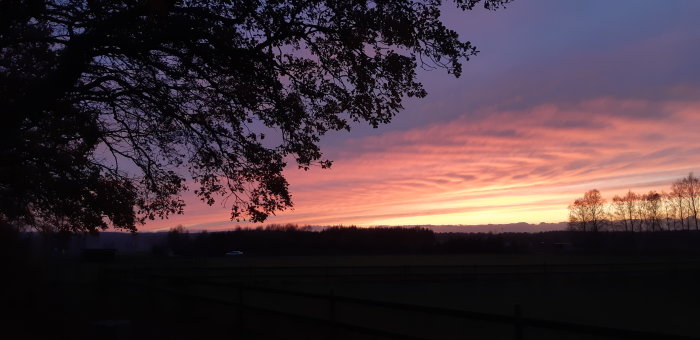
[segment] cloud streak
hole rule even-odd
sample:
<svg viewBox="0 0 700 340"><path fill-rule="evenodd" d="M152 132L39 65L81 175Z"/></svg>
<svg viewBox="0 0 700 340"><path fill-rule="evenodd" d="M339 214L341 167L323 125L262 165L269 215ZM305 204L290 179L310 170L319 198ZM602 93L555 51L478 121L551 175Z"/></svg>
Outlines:
<svg viewBox="0 0 700 340"><path fill-rule="evenodd" d="M451 121L403 131L389 132L381 135L347 140L330 151L340 156L331 170L287 170L296 207L271 218L272 223L383 225L393 224L474 224L522 222L556 222L566 219L566 206L586 189L597 188L609 195L628 190L665 189L672 180L700 167L700 149L692 142L700 137L700 101L677 101L657 102L635 99L620 99L605 97L572 104L547 103L521 110L487 111L475 115L465 114ZM184 223L193 227L220 228L232 227L227 211L219 207L206 213L200 209Z"/></svg>
<svg viewBox="0 0 700 340"><path fill-rule="evenodd" d="M406 100L406 110L391 124L374 130L358 126L350 136L335 132L324 138L323 150L335 162L331 170L312 169L306 172L290 167L286 172L296 208L268 219L272 223L385 225L400 224L472 224L564 221L567 216L566 206L585 191L596 187L607 197L630 190L667 189L671 182L691 171L700 172L700 131L700 79L697 13L700 4L693 2L658 3L653 1L601 2L536 1L516 2L505 11L468 13L470 21L460 11L443 12L447 24L478 45L482 53L466 64L462 79L453 79L440 72L420 72L430 96L420 101ZM209 208L187 193L186 215L147 224L144 229L163 229L180 223L194 229L226 229L237 225L229 221L229 211L218 204Z"/></svg>

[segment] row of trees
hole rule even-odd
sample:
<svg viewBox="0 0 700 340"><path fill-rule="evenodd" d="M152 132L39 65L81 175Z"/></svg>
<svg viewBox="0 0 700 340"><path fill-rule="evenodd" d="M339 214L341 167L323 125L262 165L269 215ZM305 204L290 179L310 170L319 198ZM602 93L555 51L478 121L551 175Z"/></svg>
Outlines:
<svg viewBox="0 0 700 340"><path fill-rule="evenodd" d="M183 227L177 227L170 230L163 248L154 250L154 252L169 250L175 255L188 256L220 256L231 250L241 250L248 255L306 255L329 254L382 254L405 253L422 253L430 251L434 244L434 232L426 228L414 227L410 228L394 227L361 228L354 226L345 227L337 226L314 232L310 227L301 227L291 224L284 225L270 225L253 229L239 228L230 231L190 233Z"/></svg>
<svg viewBox="0 0 700 340"><path fill-rule="evenodd" d="M669 192L652 190L645 194L640 194L630 191L622 196L615 195L610 201L605 200L596 188L585 193L583 197L577 199L569 207L569 229L576 231L623 231L628 232L674 230L700 230L698 218L700 210L700 180L691 173L686 177L674 181Z"/></svg>
<svg viewBox="0 0 700 340"><path fill-rule="evenodd" d="M628 233L622 232L584 233L561 230L535 233L441 233L419 227L373 227L365 228L336 226L320 230L288 224L284 225L272 225L251 229L240 228L228 231L190 233L184 228L173 228L166 237L153 244L152 255L159 256L171 255L196 257L221 256L232 250L240 250L246 255L356 255L391 254L471 254L581 253L668 253L700 253L700 232L670 231L659 233Z"/></svg>

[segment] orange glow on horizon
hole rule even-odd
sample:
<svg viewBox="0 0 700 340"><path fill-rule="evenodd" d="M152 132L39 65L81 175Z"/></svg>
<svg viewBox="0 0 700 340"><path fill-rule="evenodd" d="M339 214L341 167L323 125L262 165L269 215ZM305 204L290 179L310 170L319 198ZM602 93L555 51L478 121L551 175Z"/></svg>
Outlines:
<svg viewBox="0 0 700 340"><path fill-rule="evenodd" d="M290 168L286 173L296 208L269 218L268 223L296 223L302 225L374 225L479 224L559 222L567 220L567 205L586 190L597 188L608 198L627 191L668 190L672 181L694 170L700 173L700 149L691 143L700 136L696 127L700 125L700 102L657 102L635 99L600 98L575 104L542 104L529 109L508 111L486 110L465 114L458 119L404 131L389 132L376 136L351 139L325 150L338 155L331 170L314 169L307 172ZM188 194L186 215L148 224L143 230L166 229L179 223L193 229L229 229L239 225L229 221L229 211L219 205L206 207Z"/></svg>

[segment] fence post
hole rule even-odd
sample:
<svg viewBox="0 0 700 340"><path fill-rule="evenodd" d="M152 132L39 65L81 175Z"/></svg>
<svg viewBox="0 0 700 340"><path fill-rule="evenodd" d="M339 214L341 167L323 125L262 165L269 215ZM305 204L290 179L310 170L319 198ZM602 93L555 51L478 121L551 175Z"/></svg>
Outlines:
<svg viewBox="0 0 700 340"><path fill-rule="evenodd" d="M522 310L520 304L515 304L514 307L514 339L517 340L522 340L523 338L523 329L522 314Z"/></svg>
<svg viewBox="0 0 700 340"><path fill-rule="evenodd" d="M334 290L331 290L329 294L329 317L330 331L330 335L329 339L335 339L336 337L336 300L334 292Z"/></svg>
<svg viewBox="0 0 700 340"><path fill-rule="evenodd" d="M245 329L244 316L244 290L243 285L239 285L238 288L238 321L239 327L242 331L243 330Z"/></svg>

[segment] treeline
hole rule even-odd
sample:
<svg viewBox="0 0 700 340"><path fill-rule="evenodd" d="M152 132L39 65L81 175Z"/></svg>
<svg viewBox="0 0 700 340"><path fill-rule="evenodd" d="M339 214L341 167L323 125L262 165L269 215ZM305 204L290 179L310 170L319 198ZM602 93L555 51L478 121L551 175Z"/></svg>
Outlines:
<svg viewBox="0 0 700 340"><path fill-rule="evenodd" d="M155 255L199 256L221 256L230 251L238 250L247 255L358 255L387 254L445 254L468 253L520 253L534 250L533 245L537 245L541 237L526 233L435 233L429 229L421 227L378 227L334 226L316 232L309 227L301 227L291 224L284 225L271 225L250 229L238 228L231 231L189 233L184 227L177 227L170 230L163 244L157 245L153 250Z"/></svg>
<svg viewBox="0 0 700 340"><path fill-rule="evenodd" d="M432 249L435 238L434 232L425 228L416 227L412 228L394 227L371 228L345 227L330 227L320 231L312 231L310 227L304 227L289 224L285 225L270 225L253 229L238 228L233 231L189 233L182 227L170 229L164 245L154 248L154 252L171 252L175 255L192 256L219 256L234 250L242 251L246 254L283 255L348 254L363 254L424 253Z"/></svg>
<svg viewBox="0 0 700 340"><path fill-rule="evenodd" d="M182 256L221 256L230 251L242 251L244 255L362 255L395 254L472 254L584 253L700 253L700 232L676 231L633 233L611 231L604 233L561 231L553 231L534 233L436 233L426 228L386 227L370 228L346 227L330 227L320 231L314 231L310 228L288 224L267 226L254 229L238 229L230 231L191 233L181 227L172 229L159 245L153 247L153 254L159 256L171 255Z"/></svg>
<svg viewBox="0 0 700 340"><path fill-rule="evenodd" d="M585 231L589 232L608 231L635 232L650 231L648 232L678 230L700 230L700 224L698 220L700 209L700 180L691 173L687 176L673 182L668 192L652 190L642 194L629 191L623 196L616 195L609 201L603 198L600 192L596 189L586 192L583 197L576 199L569 207L569 229L573 231Z"/></svg>

